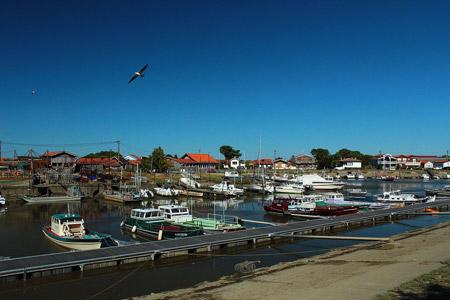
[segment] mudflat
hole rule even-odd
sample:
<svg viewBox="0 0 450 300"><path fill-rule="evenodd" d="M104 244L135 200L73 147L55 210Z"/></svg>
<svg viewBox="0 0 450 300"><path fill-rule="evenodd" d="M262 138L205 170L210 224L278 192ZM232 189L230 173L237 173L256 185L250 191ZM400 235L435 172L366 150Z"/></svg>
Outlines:
<svg viewBox="0 0 450 300"><path fill-rule="evenodd" d="M261 268L250 274L238 275L224 277L217 281L202 283L194 287L149 295L137 298L146 300L161 299L332 299L371 299L377 295L383 293L419 276L438 268L450 258L450 221L435 226L408 233L393 236L389 243L366 243L345 249L339 249L322 255L287 263L283 263L267 268Z"/></svg>

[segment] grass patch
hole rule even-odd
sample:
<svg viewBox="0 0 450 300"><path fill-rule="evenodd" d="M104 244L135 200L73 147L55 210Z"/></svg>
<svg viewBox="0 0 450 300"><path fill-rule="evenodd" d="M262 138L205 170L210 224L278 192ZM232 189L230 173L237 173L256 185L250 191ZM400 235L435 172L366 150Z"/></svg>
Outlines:
<svg viewBox="0 0 450 300"><path fill-rule="evenodd" d="M398 287L381 295L376 296L374 300L413 299L424 299L428 300L441 299L450 299L450 261L446 261L443 266L427 274L425 274L411 281L402 284Z"/></svg>

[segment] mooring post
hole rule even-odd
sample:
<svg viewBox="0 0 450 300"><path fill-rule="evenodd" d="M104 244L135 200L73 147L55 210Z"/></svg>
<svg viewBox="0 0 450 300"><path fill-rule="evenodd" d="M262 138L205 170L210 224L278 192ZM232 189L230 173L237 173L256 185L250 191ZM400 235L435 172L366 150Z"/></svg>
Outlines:
<svg viewBox="0 0 450 300"><path fill-rule="evenodd" d="M80 271L83 272L84 270L84 266L82 263L80 266L79 264Z"/></svg>

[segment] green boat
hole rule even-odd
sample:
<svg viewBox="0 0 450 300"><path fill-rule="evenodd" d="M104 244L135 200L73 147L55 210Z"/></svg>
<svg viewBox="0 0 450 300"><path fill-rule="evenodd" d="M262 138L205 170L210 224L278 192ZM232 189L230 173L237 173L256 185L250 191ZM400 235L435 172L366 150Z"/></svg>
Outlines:
<svg viewBox="0 0 450 300"><path fill-rule="evenodd" d="M202 235L204 230L201 227L193 225L182 224L166 221L159 210L154 208L135 208L137 209L132 209L130 217L126 218L121 224L122 228L129 230L134 233L146 236L155 237L159 239L171 239Z"/></svg>
<svg viewBox="0 0 450 300"><path fill-rule="evenodd" d="M232 216L217 215L213 214L208 214L207 218L194 217L189 213L189 209L181 205L163 205L158 207L165 220L179 224L185 225L189 226L200 227L206 232L227 232L241 230L246 229L242 225L237 222L237 218Z"/></svg>

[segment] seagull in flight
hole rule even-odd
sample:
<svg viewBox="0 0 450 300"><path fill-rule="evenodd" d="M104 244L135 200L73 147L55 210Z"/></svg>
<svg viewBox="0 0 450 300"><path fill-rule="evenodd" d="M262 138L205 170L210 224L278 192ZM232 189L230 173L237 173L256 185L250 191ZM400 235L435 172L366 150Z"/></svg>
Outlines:
<svg viewBox="0 0 450 300"><path fill-rule="evenodd" d="M33 89L31 92L32 95L35 95L36 93L35 89L34 91Z"/></svg>
<svg viewBox="0 0 450 300"><path fill-rule="evenodd" d="M139 71L135 72L133 76L131 78L128 83L130 83L136 79L138 77L144 77L143 72L144 74L144 72L148 66L148 64L146 64L146 65L142 67Z"/></svg>

